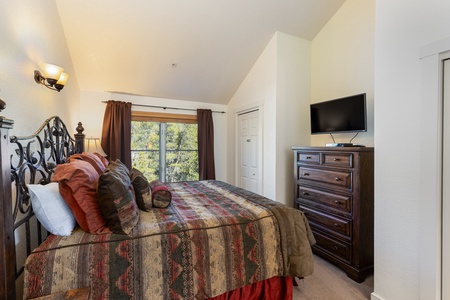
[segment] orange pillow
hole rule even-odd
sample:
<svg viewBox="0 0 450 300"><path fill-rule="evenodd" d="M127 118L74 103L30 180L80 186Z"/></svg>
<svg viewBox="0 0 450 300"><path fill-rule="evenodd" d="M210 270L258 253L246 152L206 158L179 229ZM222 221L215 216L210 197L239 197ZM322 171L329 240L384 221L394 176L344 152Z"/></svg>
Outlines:
<svg viewBox="0 0 450 300"><path fill-rule="evenodd" d="M101 160L105 167L105 168L108 167L109 163L109 162L105 157L100 154L96 152L94 152L94 156L95 155Z"/></svg>
<svg viewBox="0 0 450 300"><path fill-rule="evenodd" d="M106 168L104 164L100 158L96 155L94 153L84 152L81 154L75 154L70 156L68 160L70 162L76 159L85 161L91 164L95 169L99 175L103 173Z"/></svg>
<svg viewBox="0 0 450 300"><path fill-rule="evenodd" d="M74 216L81 228L90 233L97 234L109 233L110 232L103 217L97 198L97 184L99 175L95 168L90 163L83 160L73 159L69 163L57 165L52 181L59 181L59 190L64 199L73 212Z"/></svg>

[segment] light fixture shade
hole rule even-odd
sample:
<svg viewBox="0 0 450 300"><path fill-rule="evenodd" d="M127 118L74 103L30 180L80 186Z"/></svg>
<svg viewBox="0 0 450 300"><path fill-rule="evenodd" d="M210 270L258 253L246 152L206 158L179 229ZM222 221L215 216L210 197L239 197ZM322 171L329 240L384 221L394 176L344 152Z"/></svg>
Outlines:
<svg viewBox="0 0 450 300"><path fill-rule="evenodd" d="M60 75L60 76L58 81L55 83L63 86L65 86L67 81L70 76L70 75L64 72Z"/></svg>
<svg viewBox="0 0 450 300"><path fill-rule="evenodd" d="M63 68L56 65L48 64L44 64L43 72L43 76L47 79L51 79L56 81L59 80L60 77L64 70Z"/></svg>
<svg viewBox="0 0 450 300"><path fill-rule="evenodd" d="M100 144L100 138L86 138L86 144L85 151L91 153L98 153L103 156L106 157L107 155L103 150Z"/></svg>

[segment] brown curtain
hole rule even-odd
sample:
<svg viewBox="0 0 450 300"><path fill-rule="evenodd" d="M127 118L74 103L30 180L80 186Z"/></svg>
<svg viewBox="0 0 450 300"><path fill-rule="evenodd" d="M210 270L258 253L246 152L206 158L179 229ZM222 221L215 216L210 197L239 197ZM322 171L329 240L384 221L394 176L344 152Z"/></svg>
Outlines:
<svg viewBox="0 0 450 300"><path fill-rule="evenodd" d="M131 170L131 103L127 102L115 101L111 100L107 102L103 123L101 146L108 156L107 158L112 161L119 159Z"/></svg>
<svg viewBox="0 0 450 300"><path fill-rule="evenodd" d="M198 147L199 179L202 180L211 180L215 179L214 149L214 132L212 116L212 111L208 109L197 109L198 129Z"/></svg>

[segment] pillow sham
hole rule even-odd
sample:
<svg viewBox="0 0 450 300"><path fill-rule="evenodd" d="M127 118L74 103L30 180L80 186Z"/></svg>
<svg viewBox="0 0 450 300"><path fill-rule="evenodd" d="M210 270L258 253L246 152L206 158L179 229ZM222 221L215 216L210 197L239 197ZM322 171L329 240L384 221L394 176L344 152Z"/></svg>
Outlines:
<svg viewBox="0 0 450 300"><path fill-rule="evenodd" d="M154 180L149 183L152 193L152 203L153 207L164 208L166 208L170 205L171 201L171 193L168 189L165 184L158 180Z"/></svg>
<svg viewBox="0 0 450 300"><path fill-rule="evenodd" d="M109 163L109 162L105 157L100 154L96 152L92 153L97 156L101 161L105 167L105 168L108 167Z"/></svg>
<svg viewBox="0 0 450 300"><path fill-rule="evenodd" d="M149 211L152 207L152 196L148 180L138 169L132 168L130 171L130 176L131 180L135 193L136 201L138 208L144 211Z"/></svg>
<svg viewBox="0 0 450 300"><path fill-rule="evenodd" d="M106 168L106 167L102 161L98 156L93 153L85 152L84 152L80 154L74 154L70 156L68 160L70 162L76 159L85 161L91 164L98 173L99 175L103 173Z"/></svg>
<svg viewBox="0 0 450 300"><path fill-rule="evenodd" d="M46 185L36 184L31 184L27 185L34 213L36 217L46 230L54 235L63 236L69 236L72 232L76 225L76 221L70 208L61 195L59 191L58 183L52 182Z"/></svg>
<svg viewBox="0 0 450 300"><path fill-rule="evenodd" d="M111 162L103 174L100 175L98 182L98 199L101 210L109 228L113 233L122 234L130 234L131 231L137 223L139 218L139 214L136 202L134 196L134 190L130 180L128 168L119 160Z"/></svg>
<svg viewBox="0 0 450 300"><path fill-rule="evenodd" d="M60 193L72 211L76 220L82 229L93 234L97 234L110 233L103 216L97 198L97 185L99 174L91 164L83 160L73 159L70 163L62 164L58 164L53 177L52 181L58 181Z"/></svg>

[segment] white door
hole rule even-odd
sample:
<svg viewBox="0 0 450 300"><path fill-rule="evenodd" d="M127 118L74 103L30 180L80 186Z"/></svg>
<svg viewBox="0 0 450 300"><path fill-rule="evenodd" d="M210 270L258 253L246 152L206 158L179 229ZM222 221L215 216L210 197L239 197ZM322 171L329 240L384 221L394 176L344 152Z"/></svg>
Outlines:
<svg viewBox="0 0 450 300"><path fill-rule="evenodd" d="M450 60L444 60L443 107L444 112L443 123L443 181L442 185L443 199L442 206L443 211L442 224L442 232L443 236L442 247L442 299L450 299Z"/></svg>
<svg viewBox="0 0 450 300"><path fill-rule="evenodd" d="M256 193L262 193L259 189L259 182L260 180L259 175L260 171L259 160L260 162L258 149L259 141L259 110L249 111L238 115L238 166L239 164L238 176L239 186Z"/></svg>

